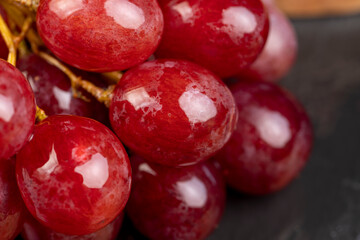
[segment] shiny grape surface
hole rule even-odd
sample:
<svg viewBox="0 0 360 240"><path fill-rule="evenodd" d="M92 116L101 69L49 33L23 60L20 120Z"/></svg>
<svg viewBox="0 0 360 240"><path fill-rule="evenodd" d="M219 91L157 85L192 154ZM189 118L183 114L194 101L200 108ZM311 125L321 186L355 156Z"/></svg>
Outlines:
<svg viewBox="0 0 360 240"><path fill-rule="evenodd" d="M29 84L20 71L5 61L0 59L0 147L0 160L6 160L20 150L28 139L33 130L35 122L35 110L36 112L34 97L33 93Z"/></svg>
<svg viewBox="0 0 360 240"><path fill-rule="evenodd" d="M121 143L112 132L103 125L93 120L75 116L65 116L55 115L48 118L36 125L32 139L16 156L16 168L17 180L23 200L31 214L44 225L58 232L73 235L89 234L102 228L112 221L124 208L130 192L131 178L131 170L127 155Z"/></svg>
<svg viewBox="0 0 360 240"><path fill-rule="evenodd" d="M127 208L127 212L138 230L151 239L156 240L174 240L178 239L187 240L199 240L204 239L212 232L219 222L225 207L225 187L221 173L213 164L208 162L202 163L192 166L180 168L173 168L149 163L137 156L133 156L131 160L133 172L133 182L132 191Z"/></svg>
<svg viewBox="0 0 360 240"><path fill-rule="evenodd" d="M252 63L260 53L266 41L269 27L268 16L260 0L163 0L159 2L163 11L165 24L163 37L159 47L156 52L156 56L162 58L173 58L189 60L205 67L219 76L223 78L233 76Z"/></svg>
<svg viewBox="0 0 360 240"><path fill-rule="evenodd" d="M76 115L87 117L91 117L91 104L77 98L72 98L72 91L70 82L67 76L60 70L54 66L51 65L33 53L32 55L27 56L20 59L17 64L20 71L24 74L31 85L35 96L37 105L45 111L47 115L61 114Z"/></svg>
<svg viewBox="0 0 360 240"><path fill-rule="evenodd" d="M229 185L238 190L246 193L259 195L271 193L279 190L286 186L289 182L295 178L302 169L308 159L312 145L312 128L307 115L303 108L297 100L287 92L274 84L257 82L250 82L244 81L236 84L231 87L236 103L239 114L238 122L235 130L230 140L220 152L214 158L219 161L222 166L224 175Z"/></svg>
<svg viewBox="0 0 360 240"><path fill-rule="evenodd" d="M110 108L110 119L113 129L126 146L149 161L171 166L181 166L194 164L205 160L222 148L229 138L234 129L236 122L236 109L233 97L228 89L220 79L204 68L189 62L178 60L157 60L142 64L127 71L115 89Z"/></svg>
<svg viewBox="0 0 360 240"><path fill-rule="evenodd" d="M16 183L15 170L15 158L11 158L6 160L0 161L0 187L1 191L0 196L0 240L10 240L14 239L21 230L23 224L25 213L25 207L22 200Z"/></svg>
<svg viewBox="0 0 360 240"><path fill-rule="evenodd" d="M75 0L42 0L37 12L37 28L41 37L48 48L58 57L65 62L75 67L89 71L103 72L127 69L144 61L155 51L159 43L163 29L163 16L156 0L95 0L91 1Z"/></svg>
<svg viewBox="0 0 360 240"><path fill-rule="evenodd" d="M270 82L276 82L286 75L293 65L297 55L298 45L296 35L293 26L287 17L277 7L273 1L267 0L263 0L268 11L270 24L269 36L263 50L254 63L252 64L237 75L237 78L242 80L247 79Z"/></svg>
<svg viewBox="0 0 360 240"><path fill-rule="evenodd" d="M68 235L56 232L42 225L35 219L29 214L25 220L23 228L21 235L25 240L113 240L117 239L117 236L121 228L124 215L122 212L115 220L110 223L103 228L93 233L88 234L84 235Z"/></svg>
<svg viewBox="0 0 360 240"><path fill-rule="evenodd" d="M104 105L100 103L90 96L83 94L87 97L88 101L73 97L73 91L69 79L61 70L47 62L35 54L30 54L19 59L17 63L18 69L22 72L29 82L35 95L36 103L40 108L44 110L47 115L63 114L81 116L95 119L105 124L108 122L108 111ZM100 76L90 73L84 72L80 70L76 72L81 76L85 74L84 79L88 80L99 86L107 86L101 82Z"/></svg>

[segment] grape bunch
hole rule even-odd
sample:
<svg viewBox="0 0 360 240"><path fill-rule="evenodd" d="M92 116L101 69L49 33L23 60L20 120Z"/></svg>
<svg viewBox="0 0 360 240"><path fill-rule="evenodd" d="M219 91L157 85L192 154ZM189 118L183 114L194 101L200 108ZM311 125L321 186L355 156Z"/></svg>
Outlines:
<svg viewBox="0 0 360 240"><path fill-rule="evenodd" d="M225 207L226 197L226 185L244 193L254 195L265 195L281 190L297 176L306 163L312 146L312 127L304 108L290 93L276 84L290 69L296 59L297 45L295 33L289 21L270 0L5 0L0 2L0 186L0 239L9 240L19 235L26 240L96 239L107 240L117 239L124 215L128 215L136 228L147 238L157 240L179 239L190 240L204 239L217 227Z"/></svg>

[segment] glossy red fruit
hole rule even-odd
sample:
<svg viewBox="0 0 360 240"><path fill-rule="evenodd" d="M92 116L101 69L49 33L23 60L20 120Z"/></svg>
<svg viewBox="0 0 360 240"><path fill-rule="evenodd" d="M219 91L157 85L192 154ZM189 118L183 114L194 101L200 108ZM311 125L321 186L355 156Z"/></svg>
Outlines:
<svg viewBox="0 0 360 240"><path fill-rule="evenodd" d="M159 58L174 58L190 60L207 68L221 77L229 77L235 75L254 61L261 51L266 41L269 26L267 14L260 0L163 0L159 2L163 11L165 24L163 37L156 54Z"/></svg>
<svg viewBox="0 0 360 240"><path fill-rule="evenodd" d="M6 160L17 152L25 143L29 138L33 130L35 122L35 113L36 111L34 97L33 93L29 84L20 71L5 61L0 59L0 147L0 160Z"/></svg>
<svg viewBox="0 0 360 240"><path fill-rule="evenodd" d="M222 215L225 205L225 186L220 172L209 162L202 163L192 166L180 168L172 168L146 162L139 157L135 156L131 158L133 173L133 185L131 195L127 207L127 212L137 229L149 238L156 240L171 240L175 239L190 240L198 240L205 239L216 227Z"/></svg>
<svg viewBox="0 0 360 240"><path fill-rule="evenodd" d="M121 143L112 132L103 125L93 120L75 116L55 116L49 117L36 125L32 139L17 155L17 163L16 167L17 181L24 201L31 214L44 225L58 232L73 235L88 234L99 230L112 221L123 209L129 196L131 180L131 170L127 155Z"/></svg>
<svg viewBox="0 0 360 240"><path fill-rule="evenodd" d="M101 115L109 115L104 105L99 103L94 98L89 98L91 102L86 102L78 98L74 98L69 78L60 70L56 67L51 65L41 58L34 54L32 54L19 59L17 66L27 78L34 92L37 105L46 112L47 115L63 114L83 116L96 119L100 119Z"/></svg>
<svg viewBox="0 0 360 240"><path fill-rule="evenodd" d="M269 15L270 27L268 39L262 52L253 64L248 68L236 76L240 79L247 79L271 82L276 82L286 75L293 65L296 59L298 46L296 35L291 23L288 19L272 1L264 0L263 1L268 10Z"/></svg>
<svg viewBox="0 0 360 240"><path fill-rule="evenodd" d="M15 159L11 157L11 159L0 161L0 240L11 240L15 238L19 233L23 224L25 207L22 200L16 183L15 170Z"/></svg>
<svg viewBox="0 0 360 240"><path fill-rule="evenodd" d="M285 91L279 87L270 83L252 82L240 82L230 88L233 92L239 113L239 117L236 129L228 143L225 146L215 157L222 166L224 175L227 181L230 186L240 191L251 194L267 194L281 189L297 176L307 161L312 145L312 128L306 113L298 101Z"/></svg>
<svg viewBox="0 0 360 240"><path fill-rule="evenodd" d="M91 71L101 72L127 69L144 61L154 52L160 40L163 29L163 16L156 0L96 0L92 1L74 0L43 0L40 3L37 13L37 26L39 33L47 47L58 57L65 62L73 66L84 70Z"/></svg>
<svg viewBox="0 0 360 240"><path fill-rule="evenodd" d="M0 33L0 58L5 59L7 59L8 53L8 48L3 38ZM0 14L6 22L7 18L7 14L5 10L3 9L1 5L0 6Z"/></svg>
<svg viewBox="0 0 360 240"><path fill-rule="evenodd" d="M68 235L56 232L42 225L35 219L29 214L26 219L24 225L21 235L25 240L114 240L116 239L121 227L124 215L122 212L115 220L107 225L103 228L96 232L85 235Z"/></svg>
<svg viewBox="0 0 360 240"><path fill-rule="evenodd" d="M204 68L189 62L174 60L158 60L145 63L127 71L115 89L110 108L110 120L114 130L121 140L133 151L147 160L166 165L179 166L194 164L204 160L212 155L226 143L234 129L236 122L236 107L231 93L221 80Z"/></svg>

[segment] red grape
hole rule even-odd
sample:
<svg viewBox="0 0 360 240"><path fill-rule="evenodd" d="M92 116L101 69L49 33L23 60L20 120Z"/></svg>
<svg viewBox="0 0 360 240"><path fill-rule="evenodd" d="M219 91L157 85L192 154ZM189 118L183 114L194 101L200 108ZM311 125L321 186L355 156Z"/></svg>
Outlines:
<svg viewBox="0 0 360 240"><path fill-rule="evenodd" d="M129 196L131 179L131 170L127 155L121 143L111 131L101 124L93 120L75 116L55 115L49 117L36 125L32 139L17 155L17 162L16 169L17 179L21 194L27 207L32 215L44 225L58 232L73 235L89 234L102 228L113 220L123 209Z"/></svg>
<svg viewBox="0 0 360 240"><path fill-rule="evenodd" d="M163 29L163 16L156 0L96 0L92 1L72 0L42 0L37 12L37 26L39 33L47 47L58 57L65 62L73 66L84 70L101 72L127 69L144 61L154 52L160 40Z"/></svg>
<svg viewBox="0 0 360 240"><path fill-rule="evenodd" d="M230 88L233 92L239 113L239 117L236 129L228 143L225 146L215 157L221 164L227 181L230 186L242 192L253 194L267 194L279 190L288 184L291 180L295 178L303 167L307 160L312 146L312 128L306 113L300 104L291 96L281 88L271 83L251 82L240 82Z"/></svg>
<svg viewBox="0 0 360 240"><path fill-rule="evenodd" d="M78 98L74 98L69 78L60 70L56 66L51 65L41 58L34 54L32 54L19 59L17 64L19 68L27 78L34 92L37 105L46 112L47 115L62 114L77 115L97 119L105 120L105 116L108 116L108 112L104 105L98 102L94 98L89 98L91 102L86 102Z"/></svg>
<svg viewBox="0 0 360 240"><path fill-rule="evenodd" d="M45 111L47 115L62 114L76 115L90 117L91 115L91 104L79 99L73 98L70 81L68 77L60 70L56 67L51 65L41 58L34 54L21 58L18 62L18 67L27 78L33 89L36 99L37 105Z"/></svg>
<svg viewBox="0 0 360 240"><path fill-rule="evenodd" d="M16 183L15 170L15 159L11 158L11 159L0 161L0 225L0 240L9 240L14 239L21 229L23 222L25 208L19 192L18 187Z"/></svg>
<svg viewBox="0 0 360 240"><path fill-rule="evenodd" d="M114 130L126 146L149 161L153 161L166 165L176 166L193 164L204 160L212 155L226 143L232 132L236 123L236 107L231 93L221 80L204 68L189 62L174 60L157 60L152 62L148 62L131 69L126 72L114 91L114 95L110 107L110 120Z"/></svg>
<svg viewBox="0 0 360 240"><path fill-rule="evenodd" d="M270 27L268 39L262 52L254 63L248 68L238 74L238 78L243 79L248 79L271 82L275 82L281 79L291 68L296 58L298 45L295 32L290 22L287 18L277 7L272 1L267 1L263 0L268 10L269 15Z"/></svg>
<svg viewBox="0 0 360 240"><path fill-rule="evenodd" d="M181 0L161 0L160 4L162 8L164 16L164 32L162 40L156 53L157 56L163 58L176 58L190 60L207 68L221 77L229 77L235 75L254 61L264 46L267 37L269 25L267 14L260 0L189 0L185 1Z"/></svg>
<svg viewBox="0 0 360 240"><path fill-rule="evenodd" d="M205 239L217 225L223 212L225 205L225 186L221 174L212 164L207 162L188 167L178 168L172 168L146 162L139 157L136 156L131 158L133 173L133 183L131 195L127 207L127 211L136 228L145 235L151 239L158 240L170 240L174 239L191 240L196 240Z"/></svg>
<svg viewBox="0 0 360 240"><path fill-rule="evenodd" d="M84 235L67 235L60 233L58 233L42 225L35 219L29 214L25 221L21 236L26 240L115 240L120 230L122 223L124 215L122 212L115 220L107 225L103 228L96 232L90 234Z"/></svg>
<svg viewBox="0 0 360 240"><path fill-rule="evenodd" d="M0 147L0 160L4 160L7 159L16 153L25 143L29 138L33 130L35 122L35 113L36 111L34 97L33 93L29 84L20 71L4 60L0 59Z"/></svg>

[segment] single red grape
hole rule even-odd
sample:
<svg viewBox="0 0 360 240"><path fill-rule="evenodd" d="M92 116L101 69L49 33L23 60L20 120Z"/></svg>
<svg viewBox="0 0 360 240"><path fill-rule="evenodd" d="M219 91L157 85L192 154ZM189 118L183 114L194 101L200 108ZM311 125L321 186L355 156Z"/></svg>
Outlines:
<svg viewBox="0 0 360 240"><path fill-rule="evenodd" d="M252 82L240 82L231 87L239 113L239 117L236 129L226 146L214 157L219 161L228 184L232 187L240 191L251 194L267 194L281 189L297 176L307 161L312 145L312 128L306 113L298 101L285 91L279 87L270 83Z"/></svg>
<svg viewBox="0 0 360 240"><path fill-rule="evenodd" d="M131 170L127 155L121 143L112 132L103 125L93 120L77 116L55 115L49 117L36 125L32 139L17 155L17 162L16 169L17 179L21 194L27 207L32 215L44 225L58 232L73 235L88 234L99 230L112 221L123 209L129 196L131 179Z"/></svg>
<svg viewBox="0 0 360 240"><path fill-rule="evenodd" d="M108 112L105 106L89 96L90 102L86 102L83 100L78 98L74 98L69 78L60 70L56 66L51 65L41 58L34 54L32 54L19 59L17 66L27 78L34 92L37 105L46 112L47 115L64 114L82 116L97 119L106 119Z"/></svg>
<svg viewBox="0 0 360 240"><path fill-rule="evenodd" d="M7 59L8 55L8 48L3 38L0 33L0 58L5 59ZM7 14L6 12L0 4L0 14L3 18L6 22L7 20Z"/></svg>
<svg viewBox="0 0 360 240"><path fill-rule="evenodd" d="M155 55L162 58L176 58L190 60L207 68L221 77L229 77L235 75L254 61L261 51L265 43L267 37L269 26L268 18L265 10L260 0L161 0L160 4L162 8L164 16L164 32L162 40Z"/></svg>
<svg viewBox="0 0 360 240"><path fill-rule="evenodd" d="M179 168L172 168L146 162L139 157L135 156L131 158L133 173L133 183L131 195L127 207L127 212L129 216L138 230L151 239L158 240L170 240L174 239L191 240L196 240L205 239L216 227L222 215L225 205L225 185L220 171L215 168L212 163L206 162L191 166Z"/></svg>
<svg viewBox="0 0 360 240"><path fill-rule="evenodd" d="M263 0L264 3L268 10L269 15L270 27L268 38L263 51L252 65L236 76L240 79L248 79L261 81L274 82L279 80L290 70L294 63L297 55L297 49L298 47L296 35L291 23L288 19L272 1L266 0L268 1Z"/></svg>
<svg viewBox="0 0 360 240"><path fill-rule="evenodd" d="M147 160L167 165L176 166L193 164L204 160L212 155L226 143L234 129L236 122L236 107L231 93L221 80L204 68L189 62L174 60L157 60L152 62L148 62L131 69L126 72L114 91L114 95L110 107L110 120L114 130L121 140L133 151Z"/></svg>
<svg viewBox="0 0 360 240"><path fill-rule="evenodd" d="M24 226L21 235L25 240L115 240L120 230L122 223L124 215L122 212L115 220L110 223L103 228L96 232L85 235L67 235L60 233L54 231L42 225L35 219L29 214L25 220Z"/></svg>
<svg viewBox="0 0 360 240"><path fill-rule="evenodd" d="M91 71L101 72L127 69L144 61L155 51L159 43L163 29L163 18L161 10L156 0L96 0L92 1L74 0L42 0L40 3L37 13L37 26L39 33L47 47L58 57L65 62L73 66L84 70Z"/></svg>
<svg viewBox="0 0 360 240"><path fill-rule="evenodd" d="M11 158L7 160L0 161L0 240L11 240L15 238L19 233L23 224L25 208L19 192L18 187L16 183L15 170L15 158Z"/></svg>
<svg viewBox="0 0 360 240"><path fill-rule="evenodd" d="M33 92L32 91L30 85L20 71L4 60L0 59L0 147L0 160L6 160L17 152L25 143L29 138L33 130L35 122L35 114L36 110Z"/></svg>
<svg viewBox="0 0 360 240"><path fill-rule="evenodd" d="M37 105L45 111L47 115L62 114L76 115L90 117L91 113L91 105L80 99L73 98L70 81L68 77L60 70L56 67L51 65L41 58L34 54L32 54L20 59L17 64L19 69L27 78L34 92Z"/></svg>

